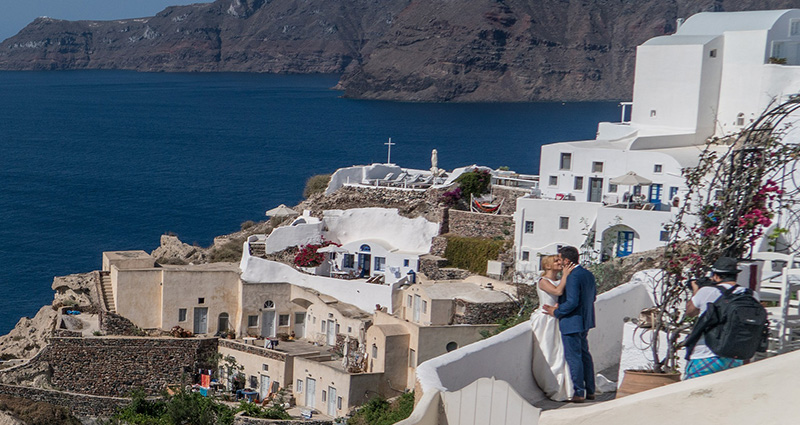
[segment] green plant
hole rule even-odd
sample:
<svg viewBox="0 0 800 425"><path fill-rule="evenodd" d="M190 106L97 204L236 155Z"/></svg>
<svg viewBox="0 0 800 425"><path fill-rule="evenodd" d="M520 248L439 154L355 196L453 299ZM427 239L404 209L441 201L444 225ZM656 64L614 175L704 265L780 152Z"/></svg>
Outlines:
<svg viewBox="0 0 800 425"><path fill-rule="evenodd" d="M372 398L366 404L359 408L355 414L347 421L347 425L390 425L405 419L409 417L414 407L414 392L409 392L403 394L391 402L379 397Z"/></svg>
<svg viewBox="0 0 800 425"><path fill-rule="evenodd" d="M118 411L112 418L112 423L116 424L139 425L229 425L233 423L235 411L223 404L196 393L180 391L171 396L166 396L162 399L148 399L143 390L137 390L131 393L131 403Z"/></svg>
<svg viewBox="0 0 800 425"><path fill-rule="evenodd" d="M242 222L240 227L242 231L244 231L255 226L257 222L250 220L249 220Z"/></svg>
<svg viewBox="0 0 800 425"><path fill-rule="evenodd" d="M331 178L331 174L322 174L320 175L315 175L309 178L306 183L303 193L304 198L308 199L310 197L318 193L322 193L326 190Z"/></svg>
<svg viewBox="0 0 800 425"><path fill-rule="evenodd" d="M783 65L787 64L787 58L771 57L769 59L769 63L772 64L778 64Z"/></svg>
<svg viewBox="0 0 800 425"><path fill-rule="evenodd" d="M277 394L275 394L271 404L266 409L256 404L244 401L240 403L237 412L243 412L243 415L254 418L269 419L289 419L293 418L286 412L284 406L285 390L281 389Z"/></svg>
<svg viewBox="0 0 800 425"><path fill-rule="evenodd" d="M510 167L508 166L501 166L497 168L497 170L502 171L510 171Z"/></svg>
<svg viewBox="0 0 800 425"><path fill-rule="evenodd" d="M460 175L455 181L459 186L461 190L461 197L465 199L469 199L470 195L479 196L487 192L491 182L491 174L486 170L474 170L476 171L466 172Z"/></svg>
<svg viewBox="0 0 800 425"><path fill-rule="evenodd" d="M474 273L481 274L486 274L488 260L496 260L498 256L506 247L508 242L501 240L497 240L478 238L470 238L454 236L447 236L447 247L445 251L445 256L451 266L468 270Z"/></svg>

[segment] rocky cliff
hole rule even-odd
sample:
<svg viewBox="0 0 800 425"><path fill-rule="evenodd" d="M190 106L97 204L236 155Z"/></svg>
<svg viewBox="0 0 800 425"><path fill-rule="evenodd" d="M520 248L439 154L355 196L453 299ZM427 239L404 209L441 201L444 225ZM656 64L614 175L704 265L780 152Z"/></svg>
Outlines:
<svg viewBox="0 0 800 425"><path fill-rule="evenodd" d="M37 19L18 34L0 44L0 70L125 69L144 71L236 71L285 73L344 73L338 87L347 97L419 101L510 101L630 99L636 46L651 37L674 32L676 19L704 11L728 11L800 7L800 0L461 0L398 0L390 1L360 0L218 0L213 3L171 7L152 17L111 21L63 21L46 18Z"/></svg>

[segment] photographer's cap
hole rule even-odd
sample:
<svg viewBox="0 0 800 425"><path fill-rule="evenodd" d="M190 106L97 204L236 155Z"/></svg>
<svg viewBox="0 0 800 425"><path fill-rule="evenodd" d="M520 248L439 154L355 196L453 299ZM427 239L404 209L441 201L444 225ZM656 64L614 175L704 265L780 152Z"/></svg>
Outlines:
<svg viewBox="0 0 800 425"><path fill-rule="evenodd" d="M737 266L737 260L733 258L729 257L720 257L713 265L711 271L716 274L738 274L740 271Z"/></svg>

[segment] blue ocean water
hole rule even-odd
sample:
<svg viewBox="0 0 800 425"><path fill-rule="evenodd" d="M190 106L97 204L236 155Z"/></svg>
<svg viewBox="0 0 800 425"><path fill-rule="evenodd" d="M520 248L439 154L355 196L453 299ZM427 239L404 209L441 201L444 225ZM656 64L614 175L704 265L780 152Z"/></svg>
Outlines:
<svg viewBox="0 0 800 425"><path fill-rule="evenodd" d="M347 100L329 88L337 83L336 75L190 74L139 73L119 71L77 71L73 72L0 72L0 306L0 334L9 331L21 316L30 316L52 300L52 276L98 270L103 250L154 249L165 231L175 232L184 242L210 245L214 236L237 230L241 221L262 219L264 211L281 203L291 205L299 202L306 178L344 166L386 161L386 138L393 137L392 161L406 167L430 168L430 150L438 148L440 168L451 168L476 163L493 167L508 166L519 172L537 174L541 145L558 141L594 138L597 122L619 119L617 103L429 104Z"/></svg>

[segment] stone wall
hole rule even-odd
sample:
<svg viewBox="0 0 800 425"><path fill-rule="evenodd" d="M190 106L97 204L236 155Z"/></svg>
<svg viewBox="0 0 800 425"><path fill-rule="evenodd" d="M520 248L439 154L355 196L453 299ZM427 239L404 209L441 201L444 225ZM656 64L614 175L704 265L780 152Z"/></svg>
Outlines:
<svg viewBox="0 0 800 425"><path fill-rule="evenodd" d="M108 417L112 415L120 408L130 403L130 399L111 397L107 397L72 393L60 391L18 386L0 384L0 394L38 402L44 402L67 408L74 414L78 416L103 417Z"/></svg>
<svg viewBox="0 0 800 425"><path fill-rule="evenodd" d="M143 336L144 332L132 322L128 319L118 314L102 310L99 312L100 329L107 335L124 336Z"/></svg>
<svg viewBox="0 0 800 425"><path fill-rule="evenodd" d="M513 240L514 236L514 224L512 216L487 214L456 210L449 210L449 233L455 235L464 237L485 238L492 239L500 237L504 240Z"/></svg>
<svg viewBox="0 0 800 425"><path fill-rule="evenodd" d="M512 215L516 210L517 197L518 198L530 193L530 190L526 189L513 188L496 185L492 185L491 191L496 203L497 202L503 201L502 205L500 208L500 214L505 215Z"/></svg>
<svg viewBox="0 0 800 425"><path fill-rule="evenodd" d="M461 269L446 267L447 263L447 259L432 255L428 255L420 257L419 272L425 275L428 279L435 280L461 280L471 275L469 271Z"/></svg>
<svg viewBox="0 0 800 425"><path fill-rule="evenodd" d="M220 347L224 347L246 353L280 361L286 361L287 354L273 350L253 345L246 344L230 340L223 339L219 339L218 344Z"/></svg>
<svg viewBox="0 0 800 425"><path fill-rule="evenodd" d="M237 415L234 419L233 425L331 425L334 423L329 420L281 420L265 419L253 418L241 415Z"/></svg>
<svg viewBox="0 0 800 425"><path fill-rule="evenodd" d="M444 236L437 236L432 239L431 249L430 250L430 254L440 257L444 257L447 245L447 238Z"/></svg>
<svg viewBox="0 0 800 425"><path fill-rule="evenodd" d="M205 339L151 338L75 338L53 337L47 347L26 365L14 368L10 372L23 377L27 372L48 375L50 385L64 391L101 396L124 397L134 389L142 388L149 394L157 394L168 384L180 383L185 379L190 379L196 368L209 368L208 361L217 350L216 338Z"/></svg>
<svg viewBox="0 0 800 425"><path fill-rule="evenodd" d="M464 310L464 313L455 315L453 320L454 324L491 324L496 323L500 320L511 316L517 313L519 309L519 305L515 302L511 301L503 303L472 303L456 298L455 301L456 307L456 311Z"/></svg>

